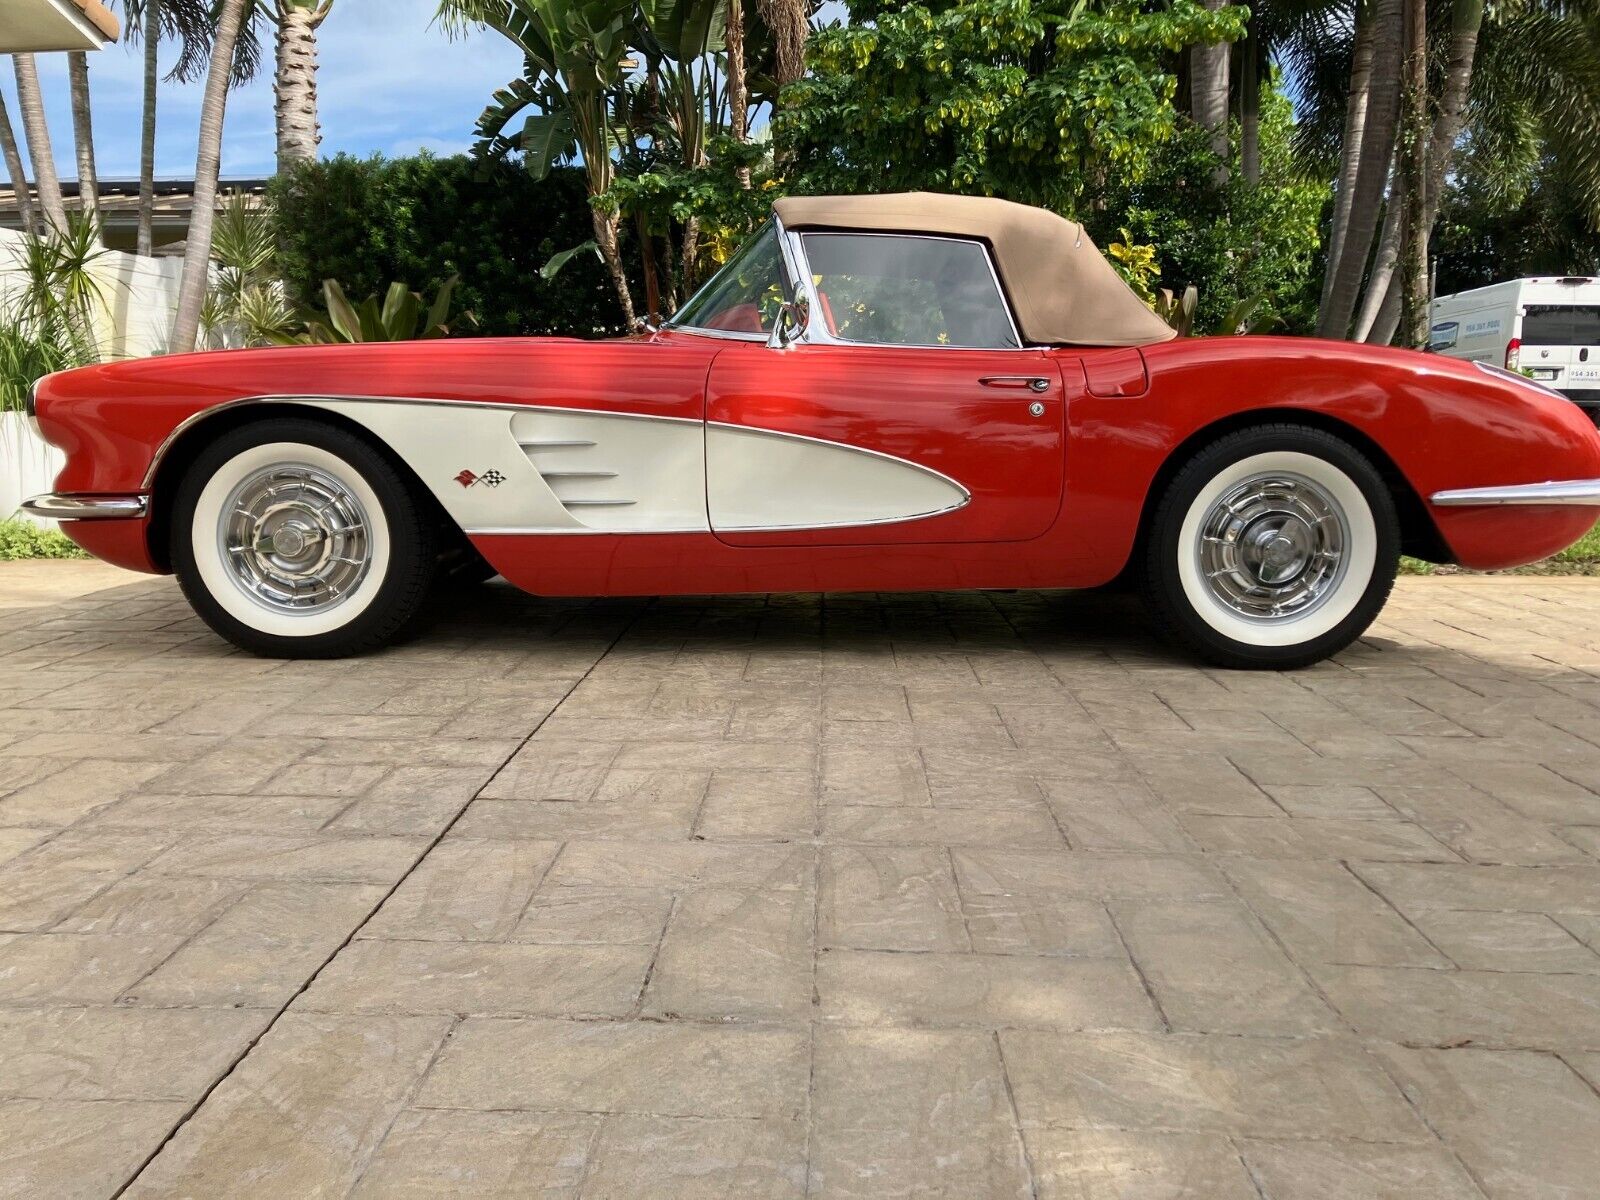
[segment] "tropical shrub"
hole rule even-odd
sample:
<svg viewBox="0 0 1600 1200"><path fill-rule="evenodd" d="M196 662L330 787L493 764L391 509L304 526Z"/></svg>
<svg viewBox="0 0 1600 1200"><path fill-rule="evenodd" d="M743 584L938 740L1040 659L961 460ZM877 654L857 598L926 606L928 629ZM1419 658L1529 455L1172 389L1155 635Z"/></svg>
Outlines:
<svg viewBox="0 0 1600 1200"><path fill-rule="evenodd" d="M1175 129L1175 79L1164 62L1183 47L1236 39L1243 31L1242 7L1208 10L1192 0L1175 0L1154 10L1129 0L1065 7L1029 0L975 0L929 5L882 0L849 0L851 24L821 30L807 45L808 76L785 89L772 121L779 163L788 163L791 190L803 193L922 190L999 196L1072 215L1084 208L1110 176L1136 182L1149 169L1153 154Z"/></svg>
<svg viewBox="0 0 1600 1200"><path fill-rule="evenodd" d="M1152 150L1148 172L1138 181L1115 180L1082 216L1098 243L1153 244L1161 283L1180 295L1191 284L1199 291L1194 326L1202 329L1225 328L1231 310L1241 301L1258 300L1255 318L1285 332L1308 332L1314 327L1320 282L1316 270L1320 216L1330 189L1326 183L1305 178L1291 146L1293 122L1289 101L1275 90L1263 90L1260 131L1261 181L1252 185L1236 166L1220 188L1212 179L1216 165L1207 131L1184 121L1171 139Z"/></svg>
<svg viewBox="0 0 1600 1200"><path fill-rule="evenodd" d="M292 333L295 320L278 273L274 223L270 208L237 192L227 197L217 213L213 234L214 281L202 309L201 327L208 344L217 348L267 345Z"/></svg>
<svg viewBox="0 0 1600 1200"><path fill-rule="evenodd" d="M422 155L399 159L339 157L301 166L274 181L270 189L278 246L278 266L293 302L306 306L320 298L324 279L338 279L352 295L379 294L398 278L428 291L459 275L458 301L479 316L478 333L496 335L548 333L590 336L622 332L622 314L604 266L592 255L579 255L551 279L541 278L540 269L557 253L594 236L582 171L557 167L541 180L515 165Z"/></svg>
<svg viewBox="0 0 1600 1200"><path fill-rule="evenodd" d="M451 305L457 279L453 275L440 288L431 306L423 313L423 297L400 282L391 284L381 301L375 294L357 305L349 301L341 285L334 279L325 280L323 287L325 312L313 315L307 320L305 334L274 337L281 344L320 344L423 340L448 337L452 334ZM469 312L455 316L453 326L460 329L476 327L475 317Z"/></svg>
<svg viewBox="0 0 1600 1200"><path fill-rule="evenodd" d="M43 528L29 521L20 519L0 519L0 562L33 559L76 559L89 557L60 531Z"/></svg>

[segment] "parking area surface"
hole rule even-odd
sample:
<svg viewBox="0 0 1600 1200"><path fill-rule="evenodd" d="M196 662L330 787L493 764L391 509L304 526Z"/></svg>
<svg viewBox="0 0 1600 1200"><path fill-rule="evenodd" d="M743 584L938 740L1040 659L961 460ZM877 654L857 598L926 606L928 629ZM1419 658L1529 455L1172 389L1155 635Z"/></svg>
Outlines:
<svg viewBox="0 0 1600 1200"><path fill-rule="evenodd" d="M1594 1196L1600 1152L1600 585L1571 579L1405 579L1372 635L1336 662L1289 676L1206 671L1155 646L1134 606L1105 597L1034 593L581 602L532 600L499 585L459 596L420 641L359 662L279 663L236 655L202 629L170 581L107 576L79 563L0 568L0 1196L1165 1197L1250 1198Z"/></svg>

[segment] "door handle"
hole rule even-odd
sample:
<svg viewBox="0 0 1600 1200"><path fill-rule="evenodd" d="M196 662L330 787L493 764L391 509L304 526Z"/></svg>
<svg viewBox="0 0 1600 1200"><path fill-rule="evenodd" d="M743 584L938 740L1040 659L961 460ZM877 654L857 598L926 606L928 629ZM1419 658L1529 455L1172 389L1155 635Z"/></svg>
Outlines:
<svg viewBox="0 0 1600 1200"><path fill-rule="evenodd" d="M980 385L987 387L1011 389L1024 389L1037 393L1043 393L1050 388L1050 380L1044 377L1030 376L990 376L979 378Z"/></svg>

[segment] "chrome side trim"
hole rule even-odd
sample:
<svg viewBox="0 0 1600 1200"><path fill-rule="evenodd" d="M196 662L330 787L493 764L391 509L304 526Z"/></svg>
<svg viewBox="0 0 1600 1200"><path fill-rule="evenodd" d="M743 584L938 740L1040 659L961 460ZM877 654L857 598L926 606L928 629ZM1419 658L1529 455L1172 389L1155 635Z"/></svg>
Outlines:
<svg viewBox="0 0 1600 1200"><path fill-rule="evenodd" d="M711 532L720 533L746 533L787 532L858 528L915 522L959 511L971 503L971 498L969 494L960 501L947 507L909 515L840 522L786 525L738 525L718 526Z"/></svg>
<svg viewBox="0 0 1600 1200"><path fill-rule="evenodd" d="M716 427L738 432L759 434L813 443L882 459L932 475L955 488L962 494L963 500L945 511L954 511L971 502L971 491L957 480L931 467L881 451L822 438L787 431L720 421L706 420L706 428ZM791 528L826 528L834 526L795 526ZM918 516L909 518L894 518L891 520L910 519L922 519Z"/></svg>
<svg viewBox="0 0 1600 1200"><path fill-rule="evenodd" d="M1023 339L1015 318L1011 302L996 268L991 248L981 239L942 234L920 233L910 231L860 230L846 228L787 231L779 227L789 254L797 261L796 276L811 301L811 318L804 341L814 344L848 347L867 347L977 352L981 353L1038 351L1039 347L1029 344ZM979 347L941 344L883 343L837 337L828 331L804 244L808 232L822 235L835 234L854 236L939 240L974 244L980 249L998 293L1016 344L1011 346Z"/></svg>
<svg viewBox="0 0 1600 1200"><path fill-rule="evenodd" d="M1433 504L1443 506L1494 506L1517 505L1600 506L1600 478L1469 489L1458 489L1436 492L1429 498Z"/></svg>
<svg viewBox="0 0 1600 1200"><path fill-rule="evenodd" d="M314 405L324 401L375 401L391 404L433 406L441 405L505 411L514 415L526 412L553 411L605 417L701 424L699 419L656 414L614 412L607 410L548 405L531 405L497 402L366 395L308 394L273 394L241 397L202 409L181 421L156 448L141 484L142 491L150 491L163 457L183 433L204 418L229 409L252 404L277 403Z"/></svg>
<svg viewBox="0 0 1600 1200"><path fill-rule="evenodd" d="M22 510L35 517L53 520L135 519L145 516L148 509L148 497L140 495L78 495L49 493L28 498L21 505Z"/></svg>
<svg viewBox="0 0 1600 1200"><path fill-rule="evenodd" d="M688 534L712 535L712 531L707 527L628 529L612 529L560 527L476 527L462 530L467 536L613 536L630 537L669 534L683 535Z"/></svg>

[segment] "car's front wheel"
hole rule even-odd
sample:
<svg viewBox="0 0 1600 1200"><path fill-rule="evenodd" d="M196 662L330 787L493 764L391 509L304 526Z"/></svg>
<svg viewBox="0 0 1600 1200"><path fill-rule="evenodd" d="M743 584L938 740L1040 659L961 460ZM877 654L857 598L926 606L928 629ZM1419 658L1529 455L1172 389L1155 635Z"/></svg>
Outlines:
<svg viewBox="0 0 1600 1200"><path fill-rule="evenodd" d="M1392 588L1398 565L1400 533L1393 496L1371 461L1347 441L1321 430L1273 424L1223 436L1197 453L1172 479L1156 506L1146 540L1143 567L1144 595L1167 635L1212 662L1236 668L1292 668L1316 662L1343 649L1368 629Z"/></svg>
<svg viewBox="0 0 1600 1200"><path fill-rule="evenodd" d="M364 440L344 430L313 421L288 419L253 424L223 435L200 455L179 484L173 507L171 554L174 569L187 598L212 630L247 651L270 657L333 658L366 652L390 642L418 617L427 596L437 557L435 530L401 473Z"/></svg>

